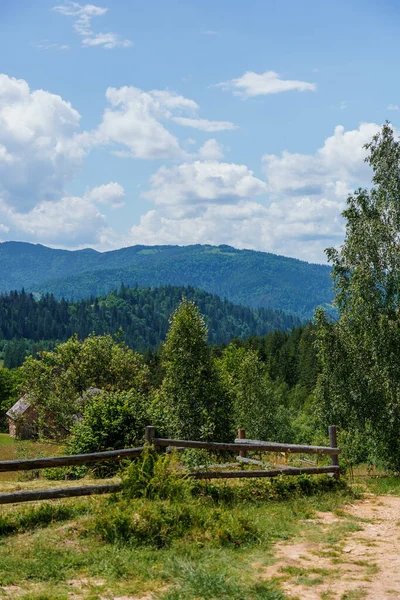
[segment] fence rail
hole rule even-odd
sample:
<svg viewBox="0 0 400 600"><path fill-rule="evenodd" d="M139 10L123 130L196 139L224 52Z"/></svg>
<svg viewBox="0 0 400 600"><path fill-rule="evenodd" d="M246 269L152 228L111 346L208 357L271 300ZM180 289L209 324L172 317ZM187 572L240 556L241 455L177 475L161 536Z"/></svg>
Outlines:
<svg viewBox="0 0 400 600"><path fill-rule="evenodd" d="M311 446L287 444L283 444L271 442L265 442L254 440L250 440L236 439L234 443L227 443L199 441L178 440L159 438L155 437L152 441L155 446L164 447L178 447L200 449L205 449L217 451L231 451L235 452L239 450L251 451L295 453L302 453L336 455L341 452L340 448L319 446Z"/></svg>
<svg viewBox="0 0 400 600"><path fill-rule="evenodd" d="M39 458L16 460L0 461L0 472L4 472L30 470L67 466L73 466L86 465L106 461L116 461L125 458L130 458L141 455L143 447L125 449L84 454L43 458Z"/></svg>
<svg viewBox="0 0 400 600"><path fill-rule="evenodd" d="M147 426L145 432L146 443L158 448L194 448L207 450L239 453L236 459L242 463L254 466L262 466L262 462L246 458L248 451L266 452L273 453L304 454L331 455L331 466L293 467L285 466L280 468L257 470L221 471L211 470L190 472L189 477L196 479L267 478L275 477L280 475L289 476L293 475L330 473L337 478L340 474L340 469L338 457L341 451L337 446L336 426L329 426L330 447L287 444L246 439L244 429L239 429L239 436L234 443L214 442L170 439L155 437L155 427ZM17 460L0 461L0 472L20 471L67 466L87 465L105 461L113 461L140 456L145 447L141 446L136 448L124 449L86 454ZM82 486L32 491L21 491L4 494L0 494L0 504L18 503L38 500L64 498L98 494L114 493L122 489L122 484L105 484L92 486Z"/></svg>

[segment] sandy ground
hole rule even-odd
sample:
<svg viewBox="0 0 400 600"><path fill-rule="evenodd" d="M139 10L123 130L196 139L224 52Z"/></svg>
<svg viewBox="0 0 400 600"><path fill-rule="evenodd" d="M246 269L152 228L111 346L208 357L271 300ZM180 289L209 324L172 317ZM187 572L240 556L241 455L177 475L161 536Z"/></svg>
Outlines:
<svg viewBox="0 0 400 600"><path fill-rule="evenodd" d="M389 600L400 599L400 497L388 496L372 496L345 509L343 516L337 516L331 513L318 513L314 522L320 533L318 542L302 541L294 543L280 543L275 546L276 562L262 573L263 578L277 578L288 598L297 598L301 600L356 600L360 599ZM355 518L360 531L348 533L339 542L330 540L330 532L342 523L350 522Z"/></svg>

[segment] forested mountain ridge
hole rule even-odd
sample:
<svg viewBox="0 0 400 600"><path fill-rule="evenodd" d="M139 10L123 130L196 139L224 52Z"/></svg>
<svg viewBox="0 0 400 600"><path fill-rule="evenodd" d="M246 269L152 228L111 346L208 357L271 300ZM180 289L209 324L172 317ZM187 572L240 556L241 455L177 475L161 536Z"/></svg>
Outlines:
<svg viewBox="0 0 400 600"><path fill-rule="evenodd" d="M178 287L168 286L154 289L122 286L119 291L114 291L105 296L70 302L63 299L59 301L49 294L43 296L37 301L32 294L24 292L13 292L0 296L0 344L2 344L5 365L11 367L21 363L27 351L40 349L40 345L34 346L26 342L64 341L76 332L81 340L93 332L100 335L107 333L115 334L122 328L123 338L128 345L138 351L144 351L149 348L156 348L164 339L169 326L169 318L183 297L196 302L205 318L209 329L209 341L216 344L227 343L233 338L246 338L251 335L263 335L278 329L287 331L300 324L300 320L295 316L273 309L262 308L254 310L248 307L235 305L214 295L189 287ZM45 344L41 347L52 347L53 344Z"/></svg>
<svg viewBox="0 0 400 600"><path fill-rule="evenodd" d="M21 289L42 294L49 292L59 298L78 299L107 294L111 289L118 289L121 284L156 287L162 285L191 286L227 298L235 303L253 307L270 307L292 312L303 318L311 318L317 305L328 306L333 296L329 267L263 252L248 250L238 250L228 246L195 245L189 246L134 246L102 253L89 249L73 251L51 249L44 246L18 242L0 242L0 291L8 292L14 289Z"/></svg>

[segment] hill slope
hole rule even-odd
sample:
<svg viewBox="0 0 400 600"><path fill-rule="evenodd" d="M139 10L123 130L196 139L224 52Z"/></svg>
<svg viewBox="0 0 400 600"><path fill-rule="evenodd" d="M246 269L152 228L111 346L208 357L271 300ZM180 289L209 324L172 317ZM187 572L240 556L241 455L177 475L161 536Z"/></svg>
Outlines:
<svg viewBox="0 0 400 600"><path fill-rule="evenodd" d="M89 249L78 251L55 250L43 246L17 242L0 243L0 292L24 288L29 291L42 293L51 292L57 297L77 299L104 294L122 284L146 286L174 285L181 286L189 285L227 298L231 301L253 307L270 307L293 312L302 317L310 318L316 306L329 304L333 297L328 267L268 253L237 249L227 246L196 245L183 247L175 246L134 246L113 251L101 253Z"/></svg>
<svg viewBox="0 0 400 600"><path fill-rule="evenodd" d="M227 343L234 337L246 338L250 335L262 335L277 329L288 330L301 323L298 318L273 309L253 309L236 305L205 292L190 287L138 288L128 288L123 286L118 292L114 291L103 297L86 299L71 303L46 295L37 302L31 294L14 292L0 296L0 340L17 340L22 338L35 342L48 340L57 341L66 340L76 332L83 339L93 332L100 334L108 333L115 334L122 326L124 338L127 344L137 350L142 351L160 344L164 339L169 327L169 318L183 297L195 301L204 316L209 327L209 341L213 343Z"/></svg>

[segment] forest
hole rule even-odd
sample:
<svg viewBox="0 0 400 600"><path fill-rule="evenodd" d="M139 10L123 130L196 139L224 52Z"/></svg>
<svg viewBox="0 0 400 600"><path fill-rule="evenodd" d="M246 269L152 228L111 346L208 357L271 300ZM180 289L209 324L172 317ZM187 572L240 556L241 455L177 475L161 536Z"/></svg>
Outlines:
<svg viewBox="0 0 400 600"><path fill-rule="evenodd" d="M149 349L155 350L165 338L169 326L168 319L183 297L196 302L208 326L208 339L211 344L227 344L233 338L245 339L250 335L262 335L277 330L289 331L302 323L298 317L279 310L263 308L256 309L235 305L214 295L189 287L167 286L155 289L123 286L117 291L111 292L103 297L90 298L75 302L58 301L51 295L47 294L36 300L33 295L23 291L0 295L0 355L6 368L14 368L21 365L26 355L53 348L58 343L66 340L74 334L83 339L92 333L99 335L107 333L116 334L121 330L121 335L128 346L137 351L144 352Z"/></svg>

